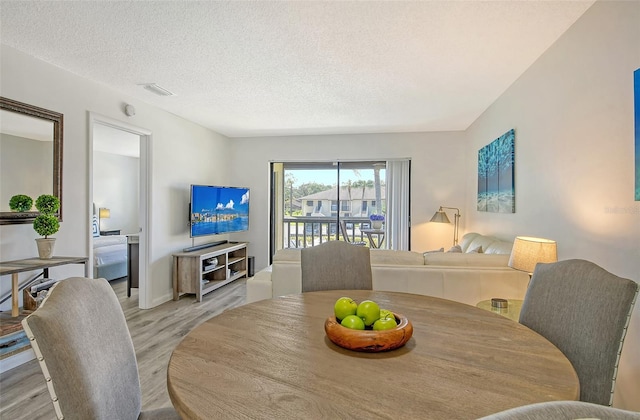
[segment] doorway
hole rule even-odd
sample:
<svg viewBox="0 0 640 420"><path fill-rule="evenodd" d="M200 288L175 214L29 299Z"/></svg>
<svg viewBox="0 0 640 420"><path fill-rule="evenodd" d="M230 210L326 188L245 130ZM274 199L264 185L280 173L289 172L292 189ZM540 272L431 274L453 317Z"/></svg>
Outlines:
<svg viewBox="0 0 640 420"><path fill-rule="evenodd" d="M144 309L151 308L150 289L147 279L149 260L149 240L148 217L151 131L106 117L90 113L90 126L89 171L90 175L89 192L91 219L97 218L98 234L94 233L91 238L89 247L90 269L94 276L117 282L125 276L138 288L138 307ZM129 261L134 248L137 252L138 261ZM137 265L137 269L130 273L128 269Z"/></svg>

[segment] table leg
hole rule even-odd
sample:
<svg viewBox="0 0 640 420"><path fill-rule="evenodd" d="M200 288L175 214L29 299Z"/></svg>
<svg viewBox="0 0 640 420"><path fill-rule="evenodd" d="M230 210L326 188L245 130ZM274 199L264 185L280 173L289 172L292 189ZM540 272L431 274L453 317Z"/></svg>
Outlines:
<svg viewBox="0 0 640 420"><path fill-rule="evenodd" d="M17 317L19 314L19 294L18 277L18 273L13 273L12 276L12 317Z"/></svg>
<svg viewBox="0 0 640 420"><path fill-rule="evenodd" d="M369 240L369 245L371 249L377 249L378 247L376 244L376 243L373 238L373 234L366 232L366 234Z"/></svg>

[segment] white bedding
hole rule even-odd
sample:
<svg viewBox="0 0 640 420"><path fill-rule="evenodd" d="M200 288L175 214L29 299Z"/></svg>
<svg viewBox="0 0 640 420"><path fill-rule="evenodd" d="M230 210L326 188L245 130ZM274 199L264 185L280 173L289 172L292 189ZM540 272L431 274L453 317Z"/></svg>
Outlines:
<svg viewBox="0 0 640 420"><path fill-rule="evenodd" d="M107 246L118 244L127 244L127 235L111 235L109 236L101 236L93 238L93 247L94 249Z"/></svg>
<svg viewBox="0 0 640 420"><path fill-rule="evenodd" d="M127 239L126 235L115 235L111 236L102 236L93 238L94 256L94 266L100 266L107 265L127 261Z"/></svg>
<svg viewBox="0 0 640 420"><path fill-rule="evenodd" d="M99 266L128 261L127 260L127 251L126 244L118 244L114 245L109 245L94 249L94 265Z"/></svg>

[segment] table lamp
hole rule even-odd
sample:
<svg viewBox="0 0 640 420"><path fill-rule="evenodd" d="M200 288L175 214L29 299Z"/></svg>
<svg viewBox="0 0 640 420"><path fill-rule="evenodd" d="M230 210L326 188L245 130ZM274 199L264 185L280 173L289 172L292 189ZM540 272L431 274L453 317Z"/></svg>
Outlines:
<svg viewBox="0 0 640 420"><path fill-rule="evenodd" d="M459 226L460 212L458 208L440 206L438 211L434 215L429 222L444 223L451 223L451 222L446 213L443 209L451 209L457 211L454 215L454 231L453 244L454 246L458 244L458 230Z"/></svg>
<svg viewBox="0 0 640 420"><path fill-rule="evenodd" d="M557 261L557 246L556 241L542 238L528 237L516 237L509 260L508 266L518 270L528 272L531 279L531 277L537 263L549 263Z"/></svg>
<svg viewBox="0 0 640 420"><path fill-rule="evenodd" d="M101 224L101 220L103 219L110 218L110 209L106 208L99 208L99 226L101 231L102 229Z"/></svg>

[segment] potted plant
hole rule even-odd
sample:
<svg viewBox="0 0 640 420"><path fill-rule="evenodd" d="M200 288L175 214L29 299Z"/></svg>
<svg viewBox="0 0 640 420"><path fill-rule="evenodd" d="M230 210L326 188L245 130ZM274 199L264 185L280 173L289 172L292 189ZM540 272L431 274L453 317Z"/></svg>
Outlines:
<svg viewBox="0 0 640 420"><path fill-rule="evenodd" d="M32 198L26 195L19 194L11 197L9 202L10 210L17 212L27 212L32 208L33 202Z"/></svg>
<svg viewBox="0 0 640 420"><path fill-rule="evenodd" d="M33 225L35 231L45 238L40 238L36 239L40 259L50 259L53 254L53 250L55 242L55 238L49 238L49 235L55 234L59 229L59 223L58 218L55 214L58 210L60 206L60 202L58 198L51 195L45 194L38 197L35 204L36 208L40 213L35 219Z"/></svg>
<svg viewBox="0 0 640 420"><path fill-rule="evenodd" d="M372 225L373 230L374 229L381 229L383 223L385 219L384 215L373 214L369 217Z"/></svg>

